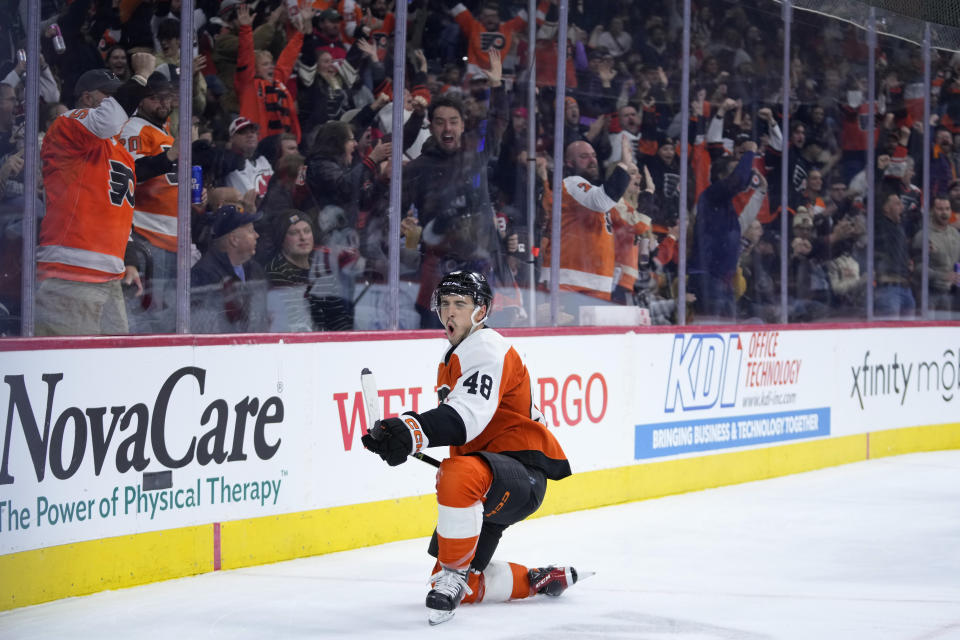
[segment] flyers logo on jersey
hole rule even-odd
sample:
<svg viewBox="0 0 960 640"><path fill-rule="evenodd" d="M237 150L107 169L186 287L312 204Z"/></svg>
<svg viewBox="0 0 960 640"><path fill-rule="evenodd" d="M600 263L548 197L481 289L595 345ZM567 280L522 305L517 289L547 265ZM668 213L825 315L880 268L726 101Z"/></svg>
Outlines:
<svg viewBox="0 0 960 640"><path fill-rule="evenodd" d="M665 412L674 412L679 401L681 410L699 410L714 407L719 399L721 407L735 406L743 349L739 334L733 333L725 336L718 334L675 335L666 390Z"/></svg>
<svg viewBox="0 0 960 640"><path fill-rule="evenodd" d="M114 160L110 160L109 189L109 196L111 203L115 206L122 206L125 199L130 206L134 206L134 188L135 178L133 170L129 167L118 161Z"/></svg>
<svg viewBox="0 0 960 640"><path fill-rule="evenodd" d="M502 33L496 32L485 32L480 34L480 41L481 49L485 51L489 50L491 47L501 51L504 48L506 43L506 38Z"/></svg>

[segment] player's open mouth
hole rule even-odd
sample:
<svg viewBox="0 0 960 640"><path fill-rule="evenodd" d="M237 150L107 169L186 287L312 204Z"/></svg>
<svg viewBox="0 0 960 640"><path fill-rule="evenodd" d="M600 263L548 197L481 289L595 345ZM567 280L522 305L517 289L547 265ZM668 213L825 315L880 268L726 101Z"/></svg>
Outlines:
<svg viewBox="0 0 960 640"><path fill-rule="evenodd" d="M455 332L456 329L454 324L451 322L446 325L446 330L448 334L452 336Z"/></svg>
<svg viewBox="0 0 960 640"><path fill-rule="evenodd" d="M455 137L451 134L445 134L441 136L441 141L445 144L453 144L455 139Z"/></svg>

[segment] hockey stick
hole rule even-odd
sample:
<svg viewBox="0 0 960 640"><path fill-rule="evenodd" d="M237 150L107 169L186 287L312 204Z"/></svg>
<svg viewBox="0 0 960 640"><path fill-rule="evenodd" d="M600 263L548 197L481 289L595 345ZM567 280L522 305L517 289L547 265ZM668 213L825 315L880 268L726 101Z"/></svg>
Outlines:
<svg viewBox="0 0 960 640"><path fill-rule="evenodd" d="M381 440L388 435L380 425L374 426L380 419L380 413L376 382L372 371L364 367L361 372L361 387L369 426L368 432L374 440ZM441 462L434 458L421 452L417 452L410 455L420 460L435 467L439 468Z"/></svg>

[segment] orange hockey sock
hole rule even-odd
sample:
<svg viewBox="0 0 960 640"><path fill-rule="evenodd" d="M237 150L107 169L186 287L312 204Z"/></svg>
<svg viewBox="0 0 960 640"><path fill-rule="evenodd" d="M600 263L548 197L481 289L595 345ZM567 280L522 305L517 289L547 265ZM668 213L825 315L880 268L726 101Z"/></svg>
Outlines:
<svg viewBox="0 0 960 640"><path fill-rule="evenodd" d="M438 515L437 536L439 549L438 558L441 565L447 568L459 570L467 568L474 556L483 520L483 500L492 483L493 478L491 470L483 460L475 456L455 456L444 460L437 474Z"/></svg>

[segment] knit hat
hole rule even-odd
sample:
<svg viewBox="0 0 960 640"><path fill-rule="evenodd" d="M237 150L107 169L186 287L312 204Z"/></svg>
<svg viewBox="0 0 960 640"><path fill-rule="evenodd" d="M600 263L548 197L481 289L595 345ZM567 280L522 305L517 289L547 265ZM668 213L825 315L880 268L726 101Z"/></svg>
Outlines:
<svg viewBox="0 0 960 640"><path fill-rule="evenodd" d="M313 222L309 216L299 210L293 209L289 209L278 216L274 224L274 241L278 251L282 247L285 236L290 227L300 222L307 222L316 236L316 232Z"/></svg>

